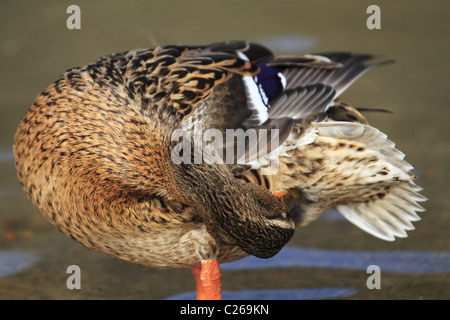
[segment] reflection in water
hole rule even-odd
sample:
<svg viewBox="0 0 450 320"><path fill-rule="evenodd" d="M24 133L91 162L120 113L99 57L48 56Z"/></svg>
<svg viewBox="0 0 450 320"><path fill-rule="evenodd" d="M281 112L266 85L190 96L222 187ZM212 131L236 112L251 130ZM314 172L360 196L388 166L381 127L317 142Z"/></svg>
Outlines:
<svg viewBox="0 0 450 320"><path fill-rule="evenodd" d="M222 296L223 300L303 300L322 299L331 298L346 297L357 293L357 290L350 288L312 288L308 289L280 289L252 290L230 291L223 291ZM187 293L177 294L166 299L168 300L196 300L196 292L188 292Z"/></svg>
<svg viewBox="0 0 450 320"><path fill-rule="evenodd" d="M241 260L221 265L222 270L238 270L277 267L292 267L299 266L308 267L341 268L367 270L368 265L378 265L381 271L404 273L427 273L450 272L450 253L409 251L396 252L392 251L375 252L367 251L326 250L286 247L278 255L269 259L259 259L251 256ZM241 300L262 299L298 300L313 299L321 299L345 297L355 294L357 290L350 288L304 288L300 289L276 289L229 291L223 291L223 300L237 299ZM196 292L188 292L172 296L166 299L177 300L192 300L196 298Z"/></svg>
<svg viewBox="0 0 450 320"><path fill-rule="evenodd" d="M229 263L225 263L220 267L224 270L236 270L260 268L301 266L306 267L341 268L366 270L369 265L378 265L382 271L405 273L433 273L450 272L450 253L442 252L400 251L361 251L339 250L326 250L286 247L278 254L272 258L263 260L251 256L241 260Z"/></svg>
<svg viewBox="0 0 450 320"><path fill-rule="evenodd" d="M11 250L0 250L0 277L4 277L12 275L17 273L34 264L40 260L40 256L36 253L27 251Z"/></svg>

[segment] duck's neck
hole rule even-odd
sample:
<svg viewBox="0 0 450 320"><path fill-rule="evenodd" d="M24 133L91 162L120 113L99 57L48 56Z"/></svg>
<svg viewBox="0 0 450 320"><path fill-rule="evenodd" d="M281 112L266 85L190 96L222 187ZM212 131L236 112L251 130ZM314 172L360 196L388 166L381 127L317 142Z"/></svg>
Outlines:
<svg viewBox="0 0 450 320"><path fill-rule="evenodd" d="M231 245L237 245L250 254L263 258L271 257L279 251L291 237L294 231L294 224L288 219L282 216L282 207L280 202L267 191L255 189L248 184L237 181L225 165L201 163L203 164L174 165L172 171L179 191L191 205L198 209L209 232L219 241Z"/></svg>

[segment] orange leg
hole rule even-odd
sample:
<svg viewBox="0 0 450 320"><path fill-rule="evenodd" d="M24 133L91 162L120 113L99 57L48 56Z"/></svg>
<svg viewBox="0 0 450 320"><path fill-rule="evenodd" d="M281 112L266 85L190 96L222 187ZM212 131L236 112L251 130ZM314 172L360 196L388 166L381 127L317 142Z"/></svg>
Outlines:
<svg viewBox="0 0 450 320"><path fill-rule="evenodd" d="M221 300L221 273L218 261L216 260L202 262L202 267L193 267L192 272L196 280L197 298L199 300Z"/></svg>
<svg viewBox="0 0 450 320"><path fill-rule="evenodd" d="M196 282L197 300L206 300L205 292L201 281L201 275L200 277L202 267L192 267L192 272L194 275Z"/></svg>

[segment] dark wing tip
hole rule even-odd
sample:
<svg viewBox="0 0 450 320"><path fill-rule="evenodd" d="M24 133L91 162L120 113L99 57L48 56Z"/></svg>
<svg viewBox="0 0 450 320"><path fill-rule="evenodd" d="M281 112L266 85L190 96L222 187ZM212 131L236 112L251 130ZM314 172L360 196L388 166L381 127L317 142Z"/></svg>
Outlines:
<svg viewBox="0 0 450 320"><path fill-rule="evenodd" d="M213 52L223 52L232 53L241 52L245 54L249 61L255 64L258 64L271 58L273 54L271 50L264 46L259 44L245 41L227 41L213 44L207 48Z"/></svg>

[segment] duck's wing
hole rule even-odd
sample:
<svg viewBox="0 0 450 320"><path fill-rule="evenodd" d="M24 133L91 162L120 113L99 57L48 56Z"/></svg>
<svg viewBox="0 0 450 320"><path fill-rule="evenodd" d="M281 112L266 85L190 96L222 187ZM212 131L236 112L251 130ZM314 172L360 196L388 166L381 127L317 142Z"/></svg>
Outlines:
<svg viewBox="0 0 450 320"><path fill-rule="evenodd" d="M135 50L126 53L120 67L125 79L125 85L129 93L142 99L142 104L147 104L153 107L162 108L162 111L174 114L180 121L184 121L190 117L200 103L208 98L217 86L229 80L234 73L243 76L254 76L258 71L258 65L249 60L241 58L238 53L245 51L255 61L265 58L271 52L260 46L250 46L245 42L231 42L229 43L221 43L208 46L184 46L178 45L162 46L151 49Z"/></svg>
<svg viewBox="0 0 450 320"><path fill-rule="evenodd" d="M364 117L350 107L336 100L340 94L358 78L378 63L370 63L373 56L362 54L340 53L327 53L315 55L271 57L265 61L258 63L259 71L254 77L241 77L246 96L247 110L253 111L242 122L242 126L247 129L255 129L258 137L255 144L268 151L267 157L249 148L243 158L237 160L242 163L244 158L250 163L252 168L256 169L266 166L269 160L283 155L287 156L286 152L301 145L312 143L314 138L309 129L312 123L323 121L330 115L335 116L334 109L339 108L356 119L355 121L364 122ZM267 139L264 134L259 135L260 129L271 130L271 139ZM236 172L246 172L243 165L233 167ZM271 144L276 139L277 143Z"/></svg>
<svg viewBox="0 0 450 320"><path fill-rule="evenodd" d="M260 45L243 41L231 41L204 46L167 45L149 49L134 50L101 58L88 66L89 72L94 78L96 74L95 69L107 65L107 74L104 80L121 78L125 86L126 93L141 105L144 113L148 108L161 108L162 112L174 114L182 122L190 118L197 108L205 103L207 108L202 111L208 119L204 120L206 127L211 126L210 122L223 128L255 128L275 119L284 118L300 119L306 115L326 111L330 104L341 92L375 64L366 64L373 56L347 53L327 53L319 55L289 56L274 56L270 50Z"/></svg>
<svg viewBox="0 0 450 320"><path fill-rule="evenodd" d="M295 88L299 85L304 86L319 83L332 87L336 92L336 96L338 96L361 76L373 67L378 64L391 62L391 60L377 63L367 63L375 57L373 55L365 54L355 54L348 52L329 52L325 53L320 53L313 55L307 55L303 57L299 63L295 58L285 57L277 57L267 64L272 67L283 68L282 72L286 79L287 89L291 88Z"/></svg>
<svg viewBox="0 0 450 320"><path fill-rule="evenodd" d="M232 41L203 46L186 46L178 45L162 46L151 49L135 50L114 56L124 80L126 90L138 100L143 108L158 108L162 112L173 114L179 121L182 128L190 130L197 125L201 125L201 130L216 129L223 133L233 129L237 141L242 138L249 140L249 130L253 130L257 139L245 147L245 152L224 158L237 174L252 168L259 167L264 156L258 149L250 148L250 145L262 146L265 154L269 154L276 149L281 153L285 152L286 146L291 147L294 140L298 143L312 143L311 137L303 136L312 122L324 120L328 110L340 93L373 65L367 63L373 56L344 53L327 53L318 55L292 56L274 56L270 50L260 45L242 41ZM224 152L230 143L238 147L235 142L223 142Z"/></svg>

